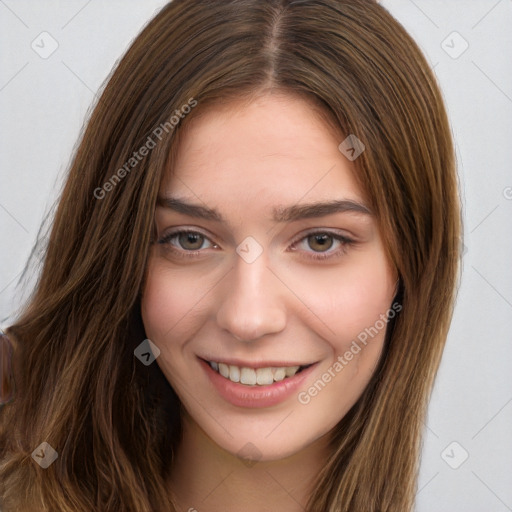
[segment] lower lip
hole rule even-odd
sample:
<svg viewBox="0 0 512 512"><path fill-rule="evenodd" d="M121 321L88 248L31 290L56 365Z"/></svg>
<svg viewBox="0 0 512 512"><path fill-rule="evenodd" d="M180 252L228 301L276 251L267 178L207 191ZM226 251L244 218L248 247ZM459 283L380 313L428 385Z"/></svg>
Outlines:
<svg viewBox="0 0 512 512"><path fill-rule="evenodd" d="M286 378L281 381L265 386L250 386L234 382L222 376L216 371L204 360L200 360L200 364L202 365L210 380L221 396L230 403L238 407L255 408L260 408L269 407L279 404L297 393L303 383L314 370L317 364L313 364L294 376Z"/></svg>

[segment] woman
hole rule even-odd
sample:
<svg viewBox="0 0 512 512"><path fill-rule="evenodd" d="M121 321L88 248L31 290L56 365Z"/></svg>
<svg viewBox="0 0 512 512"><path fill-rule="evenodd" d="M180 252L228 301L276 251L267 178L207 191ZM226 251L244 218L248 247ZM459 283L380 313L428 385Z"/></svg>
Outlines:
<svg viewBox="0 0 512 512"><path fill-rule="evenodd" d="M246 0L211 2L176 0L168 4L140 34L114 71L87 125L74 159L55 217L40 279L25 311L6 333L3 366L13 373L17 394L1 411L1 505L3 511L152 511L159 510L406 511L413 508L422 422L450 323L457 278L460 226L456 176L451 135L440 93L428 64L404 29L377 2L365 0Z"/></svg>

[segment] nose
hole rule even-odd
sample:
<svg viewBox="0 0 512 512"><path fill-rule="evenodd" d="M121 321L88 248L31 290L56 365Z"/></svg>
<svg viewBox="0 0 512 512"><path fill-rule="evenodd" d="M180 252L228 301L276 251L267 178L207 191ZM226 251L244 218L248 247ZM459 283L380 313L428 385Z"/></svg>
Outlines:
<svg viewBox="0 0 512 512"><path fill-rule="evenodd" d="M228 274L220 292L220 304L217 312L216 319L218 326L227 331L234 337L240 341L254 341L266 335L275 334L282 331L286 325L285 291L282 284L267 267L267 259L261 256L255 261L248 263L241 258L237 258L234 268Z"/></svg>

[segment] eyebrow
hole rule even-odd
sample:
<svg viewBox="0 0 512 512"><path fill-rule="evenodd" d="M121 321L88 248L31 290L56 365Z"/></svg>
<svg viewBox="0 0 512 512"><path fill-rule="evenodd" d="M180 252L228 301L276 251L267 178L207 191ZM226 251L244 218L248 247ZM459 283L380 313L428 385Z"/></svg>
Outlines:
<svg viewBox="0 0 512 512"><path fill-rule="evenodd" d="M303 219L320 217L337 213L342 213L349 212L367 215L373 215L368 207L361 203L353 200L333 200L333 201L291 205L274 207L272 220L275 222L289 222ZM158 197L157 202L157 206L169 209L192 217L219 222L226 222L222 216L216 209L190 203L181 199L170 197Z"/></svg>

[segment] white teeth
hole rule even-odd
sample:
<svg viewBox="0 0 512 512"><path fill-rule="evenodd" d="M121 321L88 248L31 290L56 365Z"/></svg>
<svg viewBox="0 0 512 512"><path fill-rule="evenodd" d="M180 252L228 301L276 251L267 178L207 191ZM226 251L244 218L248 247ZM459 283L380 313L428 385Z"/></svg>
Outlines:
<svg viewBox="0 0 512 512"><path fill-rule="evenodd" d="M245 368L245 367L241 369L240 377L240 381L242 384L251 385L255 385L257 382L256 372L254 369L250 368Z"/></svg>
<svg viewBox="0 0 512 512"><path fill-rule="evenodd" d="M236 366L230 365L229 368L229 379L234 382L237 383L240 381L240 369Z"/></svg>
<svg viewBox="0 0 512 512"><path fill-rule="evenodd" d="M294 366L292 367L288 367L285 369L285 373L287 377L290 377L296 374L299 369L299 366Z"/></svg>
<svg viewBox="0 0 512 512"><path fill-rule="evenodd" d="M263 386L270 385L274 382L280 382L286 378L293 377L299 370L300 366L286 367L271 367L254 369L252 368L242 367L209 361L211 368L219 373L224 377L234 382L252 386L257 385Z"/></svg>
<svg viewBox="0 0 512 512"><path fill-rule="evenodd" d="M229 366L223 363L220 363L218 364L219 368L219 373L224 377L228 378L229 376Z"/></svg>
<svg viewBox="0 0 512 512"><path fill-rule="evenodd" d="M256 381L258 385L269 385L273 383L273 379L272 370L271 368L261 368L256 370Z"/></svg>
<svg viewBox="0 0 512 512"><path fill-rule="evenodd" d="M286 369L284 368L276 368L274 371L274 375L273 377L275 381L279 381L283 380L286 376Z"/></svg>

